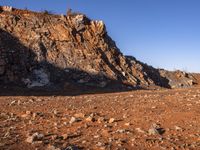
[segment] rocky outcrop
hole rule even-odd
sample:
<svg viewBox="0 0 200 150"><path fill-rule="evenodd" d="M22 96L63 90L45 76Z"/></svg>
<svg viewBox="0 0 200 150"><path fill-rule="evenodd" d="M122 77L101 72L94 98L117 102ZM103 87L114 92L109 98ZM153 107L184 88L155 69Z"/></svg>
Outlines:
<svg viewBox="0 0 200 150"><path fill-rule="evenodd" d="M152 67L149 66L138 61L133 57L125 57L116 46L115 42L111 39L107 33L105 25L102 21L95 21L91 20L84 15L72 13L67 16L61 15L51 15L46 12L44 13L37 13L26 10L22 10L6 7L6 12L4 7L0 7L0 76L1 84L16 83L19 85L25 85L29 87L56 85L64 85L74 83L97 87L114 86L139 87L159 86L164 87L171 87L169 76ZM190 76L184 77L191 80ZM182 86L186 86L184 82Z"/></svg>
<svg viewBox="0 0 200 150"><path fill-rule="evenodd" d="M175 88L190 87L196 84L198 84L197 80L194 75L181 71L177 70L178 71L167 71L162 69L160 70L159 71L161 76L164 78L168 79L169 82L168 83L170 88Z"/></svg>

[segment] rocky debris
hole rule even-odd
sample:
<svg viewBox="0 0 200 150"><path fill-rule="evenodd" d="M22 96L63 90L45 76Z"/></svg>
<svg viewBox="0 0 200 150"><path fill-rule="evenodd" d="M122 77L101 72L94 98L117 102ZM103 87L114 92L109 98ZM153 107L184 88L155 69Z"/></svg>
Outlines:
<svg viewBox="0 0 200 150"><path fill-rule="evenodd" d="M62 150L59 148L54 147L56 146L51 145L50 144L47 148L47 150Z"/></svg>
<svg viewBox="0 0 200 150"><path fill-rule="evenodd" d="M145 133L145 131L140 128L135 128L135 130L139 133Z"/></svg>
<svg viewBox="0 0 200 150"><path fill-rule="evenodd" d="M89 122L93 122L96 121L95 116L94 112L93 114L92 112L88 117L87 116L85 120Z"/></svg>
<svg viewBox="0 0 200 150"><path fill-rule="evenodd" d="M108 36L104 22L91 20L83 14L77 13L72 13L67 16L61 15L55 15L43 13L39 13L23 10L16 9L11 7L1 7L2 12L0 14L0 78L1 84L13 84L27 86L28 88L43 87L52 89L56 85L67 88L71 85L76 85L91 86L99 88L103 88L107 87L112 88L126 88L130 89L140 87L149 88L149 86L159 86L168 88L173 87L183 87L193 85L194 80L190 75L178 78L174 84L174 76L170 77L166 73L140 62L133 57L123 55L117 47L114 41Z"/></svg>
<svg viewBox="0 0 200 150"><path fill-rule="evenodd" d="M183 131L183 129L181 127L177 126L173 127L175 128L175 130L179 131Z"/></svg>
<svg viewBox="0 0 200 150"><path fill-rule="evenodd" d="M32 112L30 111L26 111L26 113L20 116L23 118L26 118L31 116L32 114Z"/></svg>
<svg viewBox="0 0 200 150"><path fill-rule="evenodd" d="M107 120L103 117L99 117L97 120L98 123L103 123Z"/></svg>
<svg viewBox="0 0 200 150"><path fill-rule="evenodd" d="M22 146L28 149L65 149L70 145L75 145L80 149L154 149L155 147L159 149L198 149L199 145L199 139L200 135L199 124L200 120L198 116L200 103L195 102L199 102L200 92L199 88L196 87L191 89L167 90L145 90L106 94L93 94L74 96L33 96L29 97L23 96L8 96L0 97L0 104L1 108L0 117L0 149L12 149ZM16 104L20 99L21 103L29 100L34 102L22 106ZM82 121L69 124L71 116ZM96 119L94 122L85 120L90 116ZM33 138L37 135L43 133L44 138ZM9 105L11 101L15 101L15 105ZM152 124L152 120L155 123L149 127L148 124ZM46 105L40 105L41 101ZM32 134L27 136L27 132ZM32 118L35 113L35 119ZM155 105L157 107L152 109ZM112 119L111 123L108 122ZM165 133L163 134L164 129Z"/></svg>
<svg viewBox="0 0 200 150"><path fill-rule="evenodd" d="M153 123L151 127L148 131L149 135L161 135L166 131L162 128L161 128L159 124L154 123L154 125Z"/></svg>
<svg viewBox="0 0 200 150"><path fill-rule="evenodd" d="M67 134L63 134L62 137L65 141L67 138L69 138L69 135Z"/></svg>
<svg viewBox="0 0 200 150"><path fill-rule="evenodd" d="M130 126L131 124L132 123L128 122L123 125L127 126Z"/></svg>
<svg viewBox="0 0 200 150"><path fill-rule="evenodd" d="M63 150L79 150L79 148L75 146L68 146L68 147Z"/></svg>
<svg viewBox="0 0 200 150"><path fill-rule="evenodd" d="M74 122L79 122L81 120L79 118L71 117L70 121L68 122L71 124L76 123Z"/></svg>
<svg viewBox="0 0 200 150"><path fill-rule="evenodd" d="M84 118L85 116L85 114L81 113L78 113L74 114L74 117L79 118Z"/></svg>
<svg viewBox="0 0 200 150"><path fill-rule="evenodd" d="M30 143L34 143L36 141L41 141L44 137L44 135L42 134L40 134L37 132L33 134L32 135L27 137L26 142Z"/></svg>
<svg viewBox="0 0 200 150"><path fill-rule="evenodd" d="M113 123L117 120L114 118L110 118L109 121L109 123Z"/></svg>
<svg viewBox="0 0 200 150"><path fill-rule="evenodd" d="M92 116L88 116L85 120L89 122L94 122L95 120L96 119Z"/></svg>
<svg viewBox="0 0 200 150"><path fill-rule="evenodd" d="M162 76L167 79L169 80L169 84L171 88L177 88L190 87L195 84L197 84L197 81L193 75L182 71L176 70L178 71L171 72L173 71L160 70L159 71L161 75Z"/></svg>

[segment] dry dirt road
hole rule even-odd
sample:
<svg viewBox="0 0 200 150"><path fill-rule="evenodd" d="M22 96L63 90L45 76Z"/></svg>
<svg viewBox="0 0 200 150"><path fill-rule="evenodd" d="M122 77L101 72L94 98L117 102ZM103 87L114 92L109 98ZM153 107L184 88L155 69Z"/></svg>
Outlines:
<svg viewBox="0 0 200 150"><path fill-rule="evenodd" d="M118 93L96 94L89 94L77 96L0 96L0 150L48 150L70 149L68 146L72 145L77 146L71 149L99 150L169 150L176 150L180 149L189 150L196 150L200 149L200 88L196 87L191 89L163 90L154 90L146 91L144 90Z"/></svg>

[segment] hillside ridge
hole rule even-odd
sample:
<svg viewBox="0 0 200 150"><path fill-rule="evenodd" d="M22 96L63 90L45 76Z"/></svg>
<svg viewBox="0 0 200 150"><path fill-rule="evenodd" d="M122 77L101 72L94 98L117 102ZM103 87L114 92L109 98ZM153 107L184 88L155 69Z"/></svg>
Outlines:
<svg viewBox="0 0 200 150"><path fill-rule="evenodd" d="M29 88L40 87L51 87L57 85L62 87L66 87L71 84L78 84L86 86L91 86L103 88L107 87L118 88L145 88L154 87L175 88L192 86L196 83L195 78L190 74L180 71L172 72L156 69L141 62L130 56L124 56L108 34L104 22L90 19L84 14L71 12L67 15L59 15L49 14L47 11L43 12L34 12L27 10L22 10L6 6L1 6L0 10L0 78L1 84L16 84L21 86L25 86Z"/></svg>

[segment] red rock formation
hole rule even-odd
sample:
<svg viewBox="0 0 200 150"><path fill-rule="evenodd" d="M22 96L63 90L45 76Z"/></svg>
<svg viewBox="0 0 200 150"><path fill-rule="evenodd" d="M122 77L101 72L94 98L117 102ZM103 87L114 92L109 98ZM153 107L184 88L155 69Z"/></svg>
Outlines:
<svg viewBox="0 0 200 150"><path fill-rule="evenodd" d="M20 10L12 8L12 11L4 11L1 6L0 21L0 77L1 83L19 83L26 84L30 87L37 86L42 86L51 84L58 84L67 82L75 82L80 84L104 87L107 85L123 85L135 87L146 87L151 85L155 86L170 87L166 76L161 76L159 71L138 61L132 57L125 57L116 46L115 42L108 36L105 25L102 21L95 21L91 20L82 14L70 14L69 16L59 15L52 15L45 13L41 13L31 12L27 10Z"/></svg>

